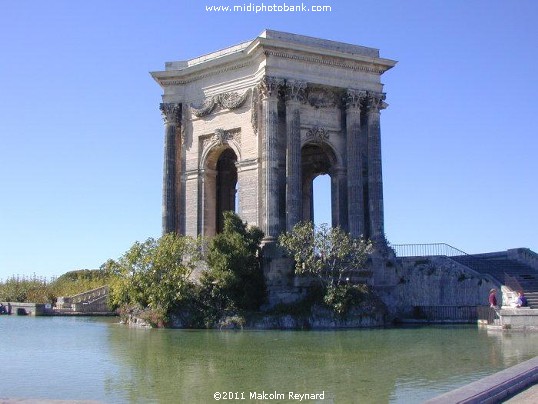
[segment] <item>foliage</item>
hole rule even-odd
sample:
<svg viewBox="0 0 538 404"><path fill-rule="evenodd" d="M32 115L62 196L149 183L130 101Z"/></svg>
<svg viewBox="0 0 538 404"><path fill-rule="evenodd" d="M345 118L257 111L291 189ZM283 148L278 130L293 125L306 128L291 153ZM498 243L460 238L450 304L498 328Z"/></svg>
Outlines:
<svg viewBox="0 0 538 404"><path fill-rule="evenodd" d="M53 298L51 292L50 283L44 278L37 277L35 274L31 277L27 277L13 276L5 281L0 283L0 301L23 302L30 302L43 303L50 302Z"/></svg>
<svg viewBox="0 0 538 404"><path fill-rule="evenodd" d="M62 296L71 296L104 286L109 282L109 280L106 272L103 269L95 270L82 269L68 272L55 279L50 285L51 287L51 292L55 297Z"/></svg>
<svg viewBox="0 0 538 404"><path fill-rule="evenodd" d="M348 284L343 284L341 285L329 287L324 297L324 302L327 306L332 308L335 313L339 315L343 315L348 312L351 307L358 306L362 303L371 299L369 288L364 284L358 284L354 285Z"/></svg>
<svg viewBox="0 0 538 404"><path fill-rule="evenodd" d="M32 277L21 276L13 276L0 283L0 301L43 303L55 303L59 296L70 296L106 285L108 280L104 271L100 270L78 270L71 271L55 279L48 280L44 277L39 277L34 274Z"/></svg>
<svg viewBox="0 0 538 404"><path fill-rule="evenodd" d="M309 274L315 276L324 288L333 288L348 283L350 276L365 265L368 253L372 250L371 243L362 239L355 239L338 227L333 228L325 224L315 227L312 222L301 222L294 226L290 232L283 233L279 238L279 244L295 259L295 273L300 274Z"/></svg>
<svg viewBox="0 0 538 404"><path fill-rule="evenodd" d="M322 302L332 309L336 314L343 315L353 306L361 302L367 289L365 285L353 285L350 281L354 274L358 274L365 264L368 254L372 251L371 243L361 239L355 239L338 227L332 228L325 223L316 228L312 222L301 222L294 226L292 230L283 234L279 238L279 243L293 258L295 262L295 273L301 275L310 275L316 278L322 290Z"/></svg>
<svg viewBox="0 0 538 404"><path fill-rule="evenodd" d="M115 307L123 305L147 307L158 313L162 313L162 320L165 321L173 308L177 306L185 296L185 292L190 283L189 277L200 259L200 241L190 237L180 236L174 233L169 233L157 240L150 238L143 242L135 242L131 248L121 257L117 261L109 260L102 267L111 278L110 287L110 303Z"/></svg>
<svg viewBox="0 0 538 404"><path fill-rule="evenodd" d="M207 258L209 269L202 277L203 290L201 296L207 305L211 306L221 311L232 310L258 310L265 300L266 294L265 283L259 260L259 247L264 234L258 227L248 227L234 212L224 212L224 222L223 231L215 236L210 243Z"/></svg>

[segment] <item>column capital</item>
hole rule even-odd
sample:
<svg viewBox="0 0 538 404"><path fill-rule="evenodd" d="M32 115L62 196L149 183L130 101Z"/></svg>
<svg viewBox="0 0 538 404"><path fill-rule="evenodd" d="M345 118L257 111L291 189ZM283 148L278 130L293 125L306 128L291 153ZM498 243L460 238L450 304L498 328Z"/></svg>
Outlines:
<svg viewBox="0 0 538 404"><path fill-rule="evenodd" d="M381 109L385 109L388 105L388 104L384 102L386 95L385 93L378 93L368 92L367 99L367 109L369 113L379 113Z"/></svg>
<svg viewBox="0 0 538 404"><path fill-rule="evenodd" d="M356 109L361 110L361 105L367 98L367 92L364 90L351 89L347 89L344 99L347 109Z"/></svg>
<svg viewBox="0 0 538 404"><path fill-rule="evenodd" d="M160 109L162 114L163 120L165 124L174 124L179 125L181 122L181 118L182 108L181 104L175 103L160 103Z"/></svg>
<svg viewBox="0 0 538 404"><path fill-rule="evenodd" d="M301 102L305 100L305 91L307 84L305 81L295 80L286 80L284 90L286 101L290 101Z"/></svg>
<svg viewBox="0 0 538 404"><path fill-rule="evenodd" d="M261 99L274 98L278 97L279 92L281 88L284 84L284 80L280 78L269 76L264 76L258 84L258 91L260 95Z"/></svg>

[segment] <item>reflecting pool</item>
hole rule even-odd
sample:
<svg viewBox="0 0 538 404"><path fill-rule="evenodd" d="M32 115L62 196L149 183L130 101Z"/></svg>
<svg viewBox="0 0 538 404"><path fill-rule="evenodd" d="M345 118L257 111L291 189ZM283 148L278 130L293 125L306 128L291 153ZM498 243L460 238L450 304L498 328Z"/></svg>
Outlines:
<svg viewBox="0 0 538 404"><path fill-rule="evenodd" d="M33 398L95 400L107 403L215 403L214 394L220 392L238 399L222 402L289 402L289 392L304 394L323 394L324 399L307 401L325 403L417 403L538 355L538 333L489 333L474 326L434 326L338 331L226 331L204 330L151 330L133 329L116 323L116 318L32 317L0 316L0 364L0 398ZM265 400L251 399L251 393L286 399Z"/></svg>

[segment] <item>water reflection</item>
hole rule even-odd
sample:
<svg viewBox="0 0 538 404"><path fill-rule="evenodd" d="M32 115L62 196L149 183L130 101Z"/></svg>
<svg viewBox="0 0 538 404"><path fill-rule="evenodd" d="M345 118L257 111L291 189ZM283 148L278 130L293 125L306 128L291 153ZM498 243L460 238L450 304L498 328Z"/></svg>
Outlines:
<svg viewBox="0 0 538 404"><path fill-rule="evenodd" d="M117 383L109 387L115 391L122 389L129 401L182 402L198 403L211 401L215 391L246 392L274 392L325 393L325 402L418 402L529 358L538 354L537 334L489 335L472 327L438 327L327 332L286 332L276 331L260 332L250 331L236 332L157 330L140 330L115 327L109 334L111 351L118 361L123 363Z"/></svg>
<svg viewBox="0 0 538 404"><path fill-rule="evenodd" d="M0 320L0 334L5 348L0 350L0 363L4 364L1 376L0 397L96 400L108 403L201 403L214 402L213 395L216 391L244 392L248 400L250 392L270 392L325 393L324 404L348 402L371 403L416 403L538 355L538 333L489 333L472 326L430 327L323 332L241 331L137 330L109 322L115 320L91 318L40 318L4 316Z"/></svg>

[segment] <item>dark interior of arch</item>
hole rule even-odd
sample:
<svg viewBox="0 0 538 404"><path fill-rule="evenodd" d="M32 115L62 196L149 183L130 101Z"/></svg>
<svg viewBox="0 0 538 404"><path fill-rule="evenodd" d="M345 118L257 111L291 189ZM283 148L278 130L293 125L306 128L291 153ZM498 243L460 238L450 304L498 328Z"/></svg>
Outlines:
<svg viewBox="0 0 538 404"><path fill-rule="evenodd" d="M223 229L223 212L228 211L236 211L235 201L237 180L237 169L236 167L237 157L232 149L226 148L221 154L217 162L217 167L216 188L217 193L216 218L217 222L216 224L217 232L221 232Z"/></svg>

